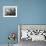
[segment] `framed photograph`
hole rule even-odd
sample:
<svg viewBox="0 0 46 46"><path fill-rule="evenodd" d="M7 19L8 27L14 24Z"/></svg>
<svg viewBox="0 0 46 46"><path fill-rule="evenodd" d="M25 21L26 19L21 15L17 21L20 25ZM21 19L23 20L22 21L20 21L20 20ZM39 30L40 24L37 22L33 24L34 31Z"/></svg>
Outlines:
<svg viewBox="0 0 46 46"><path fill-rule="evenodd" d="M20 42L24 40L25 42L25 40L28 41L26 40L37 41L46 41L46 25L42 24L41 25L39 24L19 24L18 27L18 42Z"/></svg>
<svg viewBox="0 0 46 46"><path fill-rule="evenodd" d="M17 6L3 6L3 17L17 17Z"/></svg>

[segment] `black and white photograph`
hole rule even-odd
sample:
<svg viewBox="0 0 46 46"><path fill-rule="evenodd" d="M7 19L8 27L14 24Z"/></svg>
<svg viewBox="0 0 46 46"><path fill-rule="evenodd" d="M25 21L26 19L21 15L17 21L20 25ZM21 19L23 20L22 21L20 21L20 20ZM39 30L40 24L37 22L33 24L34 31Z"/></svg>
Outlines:
<svg viewBox="0 0 46 46"><path fill-rule="evenodd" d="M39 44L37 43L45 42L46 40L46 25L35 25L31 24L33 25L29 24L22 24L18 25L18 40L20 44L20 46L31 46L33 42L34 45L34 43Z"/></svg>
<svg viewBox="0 0 46 46"><path fill-rule="evenodd" d="M17 6L3 6L3 17L17 17Z"/></svg>

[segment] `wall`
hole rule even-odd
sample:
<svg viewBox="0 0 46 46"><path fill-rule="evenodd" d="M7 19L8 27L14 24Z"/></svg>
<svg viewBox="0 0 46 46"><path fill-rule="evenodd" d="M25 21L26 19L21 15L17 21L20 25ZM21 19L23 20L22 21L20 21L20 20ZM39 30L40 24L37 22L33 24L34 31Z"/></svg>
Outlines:
<svg viewBox="0 0 46 46"><path fill-rule="evenodd" d="M16 35L18 31L17 28L17 24L46 24L46 0L0 0L0 44L7 44L8 42L7 35L8 37L9 32L12 32L10 31L15 32L16 32ZM17 13L18 17L16 18L4 18L3 15L3 6L5 6L6 5L17 5L18 7L18 15ZM17 44L17 39L16 42Z"/></svg>
<svg viewBox="0 0 46 46"><path fill-rule="evenodd" d="M0 0L0 44L6 44L10 41L8 39L8 34L11 32L16 32L16 36L17 34L17 28L18 18L12 17L14 18L10 17L12 18L5 17L7 18L3 17L3 6L8 6L6 5L11 6L13 6L11 5L15 6L13 5L18 6L18 0ZM15 42L18 43L17 38Z"/></svg>

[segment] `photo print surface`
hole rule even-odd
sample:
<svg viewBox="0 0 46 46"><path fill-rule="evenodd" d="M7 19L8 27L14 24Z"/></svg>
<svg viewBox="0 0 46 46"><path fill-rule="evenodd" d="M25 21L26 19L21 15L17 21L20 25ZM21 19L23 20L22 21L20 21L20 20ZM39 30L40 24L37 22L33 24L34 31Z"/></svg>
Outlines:
<svg viewBox="0 0 46 46"><path fill-rule="evenodd" d="M26 40L39 41L46 41L46 25L25 25L27 24L19 26L20 28L20 40Z"/></svg>
<svg viewBox="0 0 46 46"><path fill-rule="evenodd" d="M3 17L17 17L17 6L3 6Z"/></svg>

